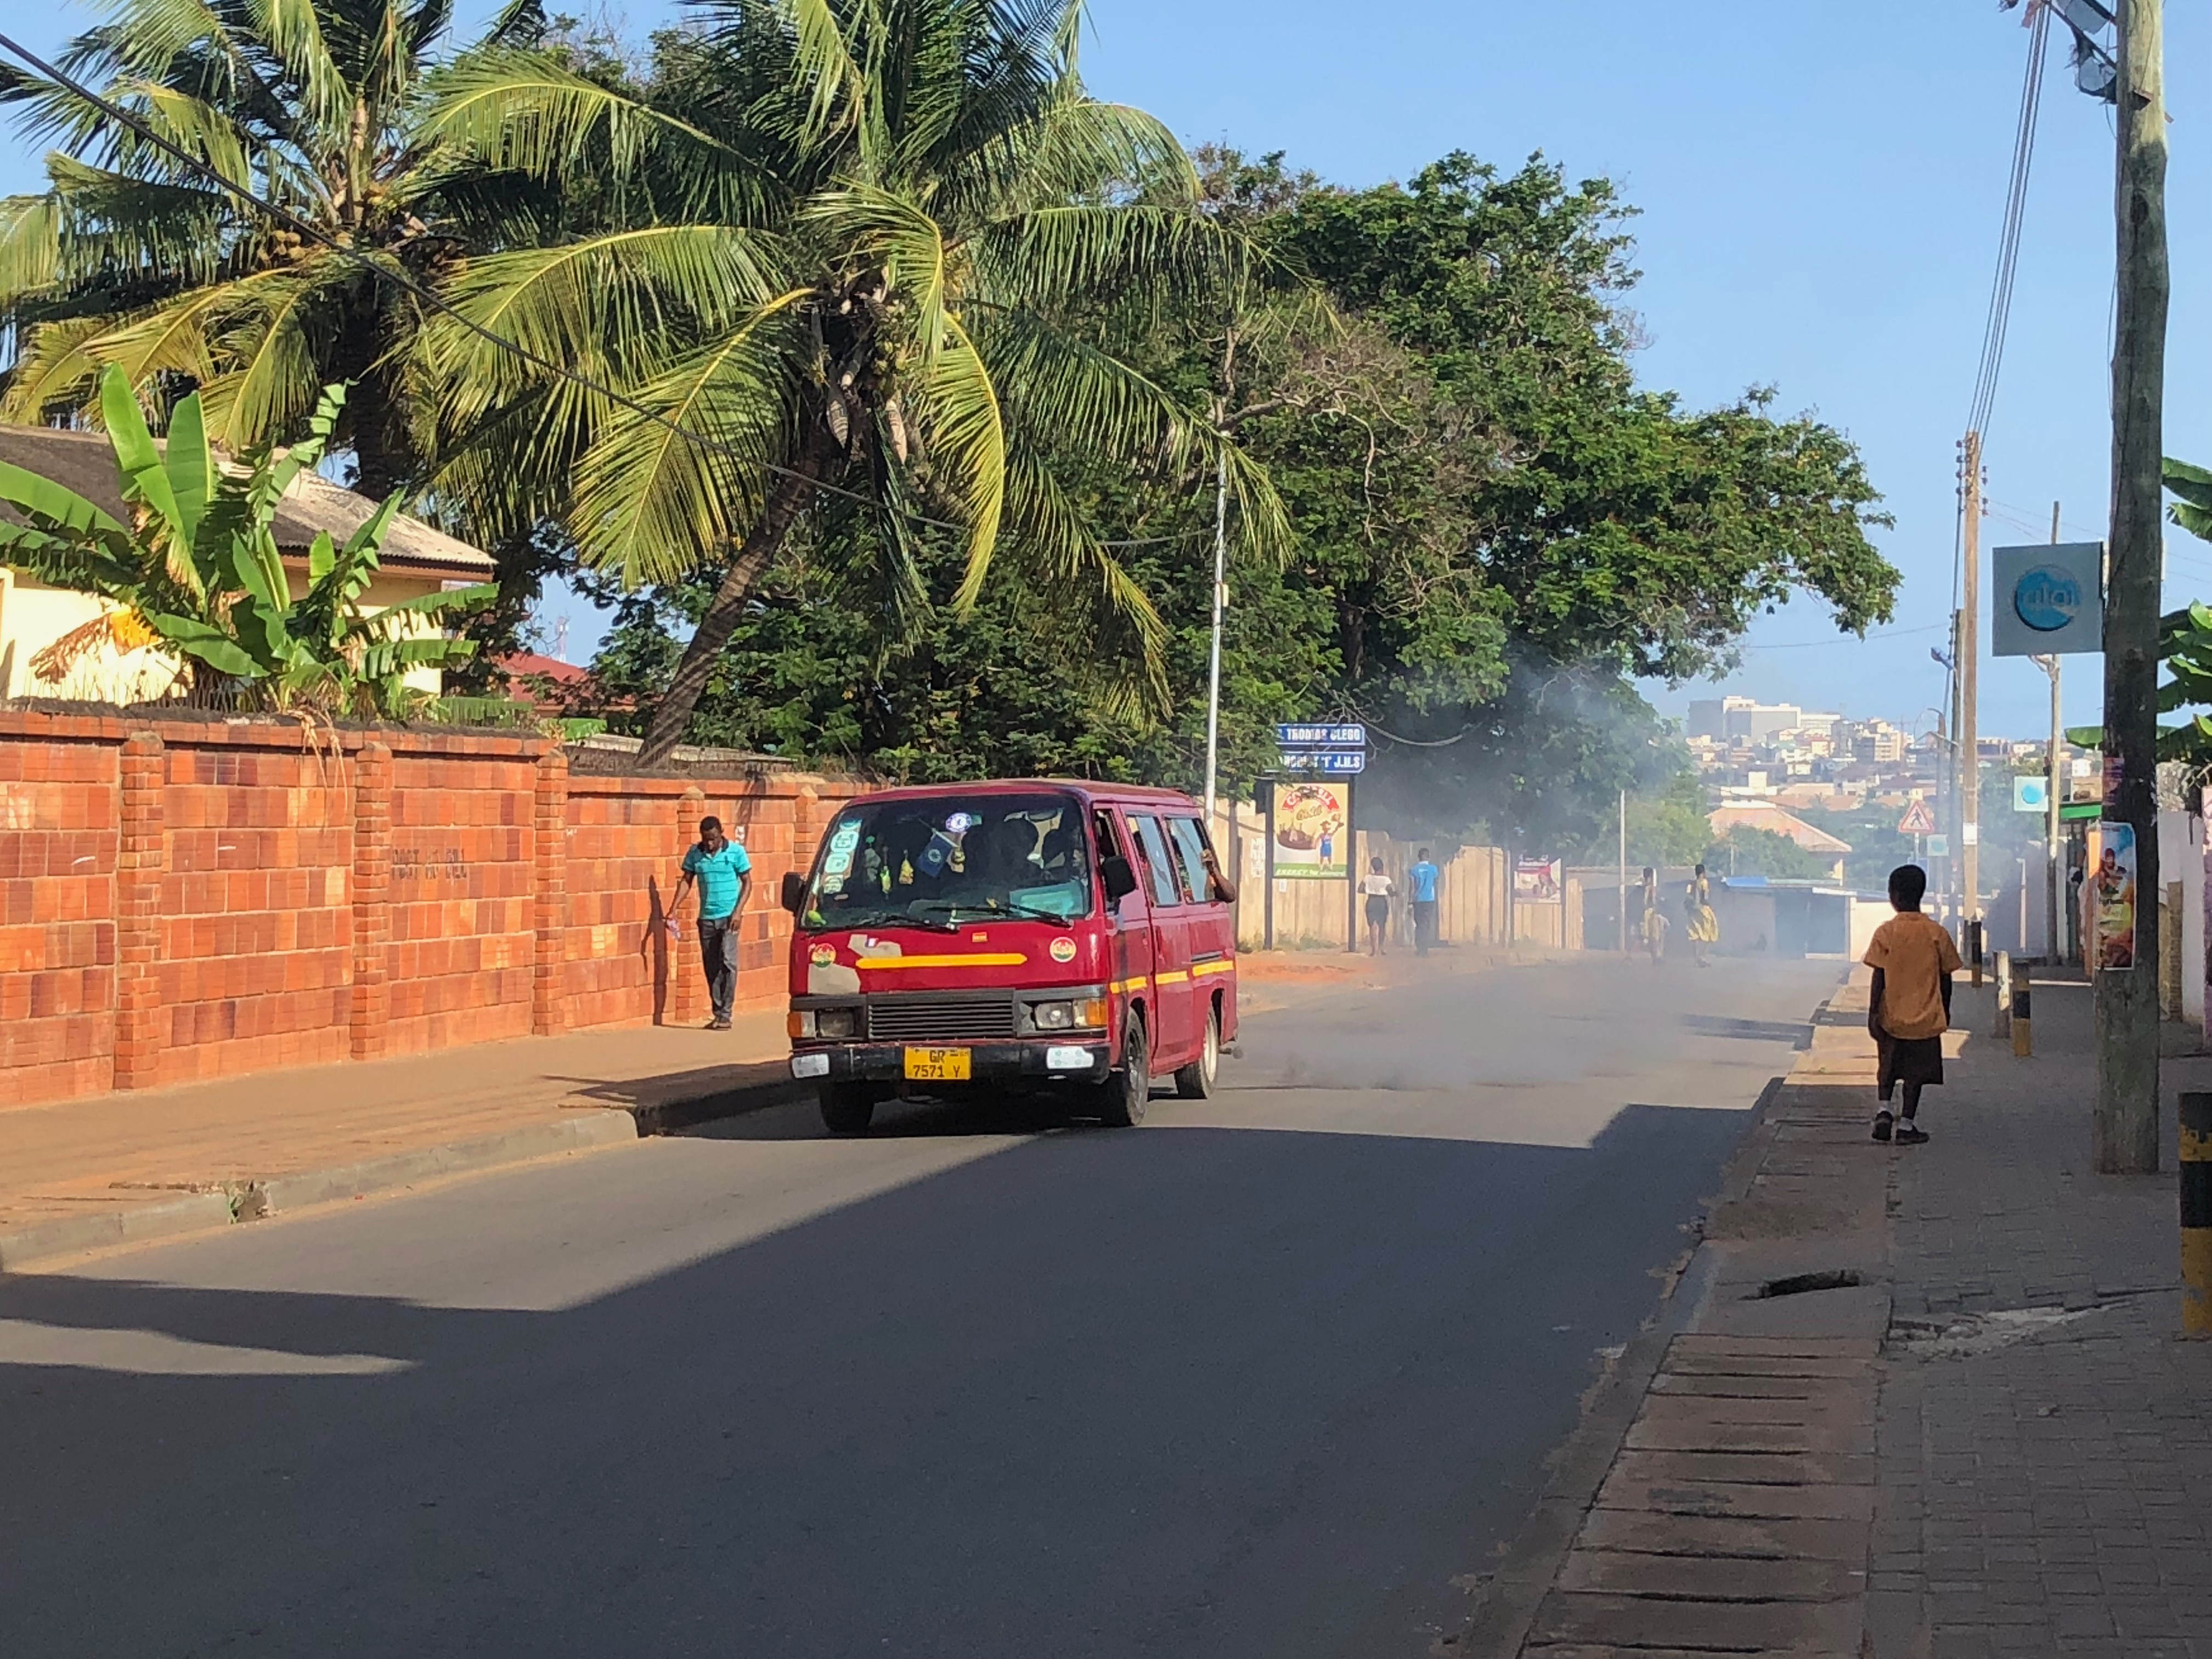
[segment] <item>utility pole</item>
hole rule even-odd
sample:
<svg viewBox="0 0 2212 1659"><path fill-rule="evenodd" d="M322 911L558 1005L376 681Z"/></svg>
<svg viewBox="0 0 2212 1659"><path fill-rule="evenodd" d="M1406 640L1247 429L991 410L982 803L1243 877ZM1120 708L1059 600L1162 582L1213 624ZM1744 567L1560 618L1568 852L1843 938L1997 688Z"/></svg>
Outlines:
<svg viewBox="0 0 2212 1659"><path fill-rule="evenodd" d="M1969 429L1963 442L1963 581L1955 662L1959 695L1959 714L1956 729L1960 758L1959 864L1961 904L1959 945L1973 957L1978 984L1981 954L1972 936L1980 925L1981 909L1978 891L1978 651L1980 525L1982 514L1982 436L1978 430Z"/></svg>
<svg viewBox="0 0 2212 1659"><path fill-rule="evenodd" d="M1217 462L1217 507L1215 529L1205 776L1205 810L1209 824L1213 817L1218 781L1218 726L1224 616L1225 603L1225 532L1227 489L1227 434L1219 434Z"/></svg>
<svg viewBox="0 0 2212 1659"><path fill-rule="evenodd" d="M2100 1173L2149 1173L2158 1169L2160 878L2155 829L2155 706L2162 547L2161 499L2163 378L2170 288L2165 198L2168 146L2163 88L2163 0L2127 0L2118 6L2116 319L2112 368L2112 492L2110 562L2104 629L2104 738L2108 773L2118 771L2102 806L2108 835L2124 823L2134 832L2136 939L2130 968L2094 969L2094 1019L2098 1065L2093 1159Z"/></svg>
<svg viewBox="0 0 2212 1659"><path fill-rule="evenodd" d="M1626 792L1625 787L1620 791L1620 806L1618 858L1618 878L1619 944L1620 951L1626 956L1629 948L1629 937L1626 911Z"/></svg>

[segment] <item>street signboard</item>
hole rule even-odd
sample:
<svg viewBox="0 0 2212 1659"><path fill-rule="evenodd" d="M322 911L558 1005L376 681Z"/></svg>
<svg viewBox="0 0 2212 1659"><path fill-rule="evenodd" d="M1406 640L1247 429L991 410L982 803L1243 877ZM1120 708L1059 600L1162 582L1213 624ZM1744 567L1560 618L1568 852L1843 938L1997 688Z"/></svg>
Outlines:
<svg viewBox="0 0 2212 1659"><path fill-rule="evenodd" d="M1996 548L1992 552L1991 653L1997 657L2097 653L2103 649L2103 576L2105 549L2102 542Z"/></svg>
<svg viewBox="0 0 2212 1659"><path fill-rule="evenodd" d="M1280 756L1281 768L1287 771L1310 771L1325 775L1350 776L1363 774L1367 762L1364 750L1285 750Z"/></svg>
<svg viewBox="0 0 2212 1659"><path fill-rule="evenodd" d="M1513 895L1516 904L1564 904L1564 860L1523 856L1516 860Z"/></svg>
<svg viewBox="0 0 2212 1659"><path fill-rule="evenodd" d="M2061 821L2070 822L2093 821L2101 817L2103 809L2102 803L2098 801L2081 801L2063 804L2060 809Z"/></svg>
<svg viewBox="0 0 2212 1659"><path fill-rule="evenodd" d="M1364 749L1367 745L1367 728L1360 722L1335 723L1287 723L1277 725L1278 745L1283 749L1334 750Z"/></svg>
<svg viewBox="0 0 2212 1659"><path fill-rule="evenodd" d="M1914 799L1907 807L1899 823L1897 833L1903 835L1925 836L1936 833L1937 825L1933 811L1925 799Z"/></svg>
<svg viewBox="0 0 2212 1659"><path fill-rule="evenodd" d="M2042 813L2046 811L2049 803L2048 781L2040 775L2015 775L2014 781L2014 810L2018 812Z"/></svg>
<svg viewBox="0 0 2212 1659"><path fill-rule="evenodd" d="M1933 834L1926 836L1925 854L1929 858L1944 858L1948 856L1950 852L1949 838L1947 835Z"/></svg>

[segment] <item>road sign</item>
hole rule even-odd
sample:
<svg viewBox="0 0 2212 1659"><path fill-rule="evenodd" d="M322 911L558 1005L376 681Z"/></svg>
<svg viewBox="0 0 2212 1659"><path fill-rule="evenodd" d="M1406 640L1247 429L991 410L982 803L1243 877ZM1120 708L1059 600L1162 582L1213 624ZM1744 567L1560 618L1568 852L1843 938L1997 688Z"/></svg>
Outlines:
<svg viewBox="0 0 2212 1659"><path fill-rule="evenodd" d="M1364 773L1367 757L1364 750L1284 750L1279 757L1283 770L1314 772L1326 775L1349 776Z"/></svg>
<svg viewBox="0 0 2212 1659"><path fill-rule="evenodd" d="M1936 833L1936 823L1934 813L1924 799L1914 799L1907 807L1898 825L1898 833L1904 835L1926 836Z"/></svg>
<svg viewBox="0 0 2212 1659"><path fill-rule="evenodd" d="M1991 654L1998 656L2039 655L2094 653L2102 651L2102 580L2105 550L2101 542L2002 548L1992 550Z"/></svg>
<svg viewBox="0 0 2212 1659"><path fill-rule="evenodd" d="M1319 750L1363 750L1368 745L1367 729L1363 723L1281 723L1277 728L1279 746L1285 750L1301 749Z"/></svg>
<svg viewBox="0 0 2212 1659"><path fill-rule="evenodd" d="M2049 801L2049 791L2047 781L2040 775L2015 775L2014 781L2014 810L2018 812L2041 813L2046 811Z"/></svg>
<svg viewBox="0 0 2212 1659"><path fill-rule="evenodd" d="M1949 837L1946 835L1936 834L1926 836L1926 855L1931 858L1945 858L1950 854Z"/></svg>

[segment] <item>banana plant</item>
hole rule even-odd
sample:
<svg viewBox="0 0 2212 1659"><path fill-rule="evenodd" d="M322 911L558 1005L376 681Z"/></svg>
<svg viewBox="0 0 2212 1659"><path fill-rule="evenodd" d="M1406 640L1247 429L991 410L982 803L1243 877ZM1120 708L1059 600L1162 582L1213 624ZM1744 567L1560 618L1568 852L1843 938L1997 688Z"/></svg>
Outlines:
<svg viewBox="0 0 2212 1659"><path fill-rule="evenodd" d="M2160 617L2159 658L2169 677L2159 686L2157 708L2161 715L2212 707L2212 607L2196 601ZM2166 509L2171 521L2199 538L2212 541L2212 471L2168 457L2163 462L2163 483L2174 500ZM2212 764L2212 716L2193 712L2184 724L2160 726L2155 754L2160 762L2184 762L2200 768ZM2068 740L2090 748L2102 747L2103 727L2069 728Z"/></svg>
<svg viewBox="0 0 2212 1659"><path fill-rule="evenodd" d="M272 709L399 717L420 712L431 696L406 685L410 669L453 667L473 654L475 641L446 637L443 623L496 598L489 585L423 596L369 611L362 604L380 567L380 545L400 506L390 496L341 546L325 531L309 546L307 587L295 599L273 534L276 509L293 481L321 460L343 410L343 386L325 387L309 419L307 439L282 453L264 445L234 469L224 465L209 441L198 393L185 397L171 413L167 446L156 445L125 373L112 365L102 371L97 393L130 522L121 522L82 495L23 468L0 462L0 501L14 509L21 522L0 522L0 560L50 584L101 596L117 609L58 641L33 659L33 671L57 681L85 650L104 642L125 650L149 645L178 659L187 701Z"/></svg>

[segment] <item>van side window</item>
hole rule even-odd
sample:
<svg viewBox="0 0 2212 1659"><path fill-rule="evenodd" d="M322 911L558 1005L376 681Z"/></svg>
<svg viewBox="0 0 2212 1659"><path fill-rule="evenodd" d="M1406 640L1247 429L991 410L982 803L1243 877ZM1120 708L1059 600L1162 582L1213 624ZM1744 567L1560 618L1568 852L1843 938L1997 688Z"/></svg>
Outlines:
<svg viewBox="0 0 2212 1659"><path fill-rule="evenodd" d="M1214 896L1211 878L1206 867L1206 848L1200 823L1194 818L1174 817L1165 820L1172 840L1186 899L1194 904L1211 902Z"/></svg>
<svg viewBox="0 0 2212 1659"><path fill-rule="evenodd" d="M1150 816L1131 815L1128 820L1143 854L1143 862L1149 876L1153 902L1159 906L1175 906L1182 902L1170 852L1158 820Z"/></svg>

